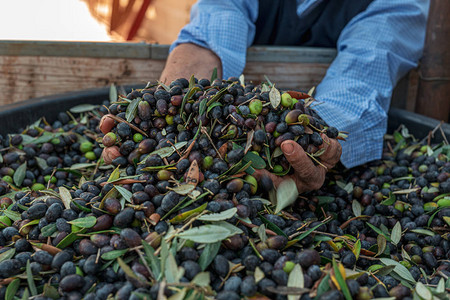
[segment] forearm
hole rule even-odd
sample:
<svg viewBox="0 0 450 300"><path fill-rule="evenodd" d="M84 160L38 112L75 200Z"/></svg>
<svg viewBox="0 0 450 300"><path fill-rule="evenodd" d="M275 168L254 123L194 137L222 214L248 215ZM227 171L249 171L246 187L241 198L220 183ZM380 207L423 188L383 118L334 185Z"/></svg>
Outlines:
<svg viewBox="0 0 450 300"><path fill-rule="evenodd" d="M388 2L388 0L379 0L373 2L366 11L355 17L342 32L338 44L338 55L328 70L327 74L321 84L316 88L316 98L324 102L315 108L319 115L330 125L350 133L347 142L342 143L343 153L341 160L346 167L352 167L381 157L383 137L387 126L387 114L393 89L399 78L416 65L421 55L424 42L428 1L408 1ZM389 3L390 9L386 10Z"/></svg>
<svg viewBox="0 0 450 300"><path fill-rule="evenodd" d="M222 68L221 62L218 56L210 50L191 43L179 44L169 55L164 69L160 77L161 81L167 84L178 78L190 78L193 74L197 79L205 78L209 79L214 69L217 68L218 77L221 78Z"/></svg>

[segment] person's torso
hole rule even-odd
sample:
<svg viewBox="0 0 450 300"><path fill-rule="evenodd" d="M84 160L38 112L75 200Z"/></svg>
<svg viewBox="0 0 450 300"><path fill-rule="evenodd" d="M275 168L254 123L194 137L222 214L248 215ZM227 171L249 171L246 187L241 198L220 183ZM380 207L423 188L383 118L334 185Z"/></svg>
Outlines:
<svg viewBox="0 0 450 300"><path fill-rule="evenodd" d="M255 38L253 44L258 45L281 45L327 47L334 48L341 32L350 20L358 14L366 9L373 0L259 0L259 10L258 17L255 24L256 26Z"/></svg>

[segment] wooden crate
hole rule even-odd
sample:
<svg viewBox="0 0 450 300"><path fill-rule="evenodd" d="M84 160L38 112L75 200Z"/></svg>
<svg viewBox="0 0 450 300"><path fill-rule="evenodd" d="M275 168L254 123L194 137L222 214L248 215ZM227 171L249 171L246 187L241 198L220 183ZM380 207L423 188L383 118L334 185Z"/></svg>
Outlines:
<svg viewBox="0 0 450 300"><path fill-rule="evenodd" d="M0 105L23 101L28 99L72 91L78 91L90 88L106 87L113 83L117 85L138 84L144 84L150 81L156 81L159 77L167 58L169 46L144 43L67 42L19 41L0 41L0 66L2 73L0 80L0 89L3 91L0 96ZM247 55L247 62L244 73L246 79L258 83L265 80L265 75L280 88L299 89L307 90L320 83L336 54L334 49L299 47L254 46L249 48ZM416 72L412 72L400 82L395 90L391 106L414 111L417 91Z"/></svg>
<svg viewBox="0 0 450 300"><path fill-rule="evenodd" d="M144 83L157 80L164 66L168 53L168 45L159 45L143 43L108 43L74 42L0 41L0 67L3 74L0 78L0 88L3 92L0 97L1 105L37 97L70 91L76 91L91 88L108 86L113 83L119 85ZM302 48L296 47L251 47L248 51L247 64L244 73L247 80L251 80L257 83L264 80L265 74L280 87L308 89L320 82L336 53L333 49Z"/></svg>

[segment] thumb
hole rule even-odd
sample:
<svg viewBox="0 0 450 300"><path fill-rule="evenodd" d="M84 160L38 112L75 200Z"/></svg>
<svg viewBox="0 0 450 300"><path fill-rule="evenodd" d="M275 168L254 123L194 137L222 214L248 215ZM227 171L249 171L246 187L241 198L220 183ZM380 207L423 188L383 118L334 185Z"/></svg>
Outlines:
<svg viewBox="0 0 450 300"><path fill-rule="evenodd" d="M286 140L281 145L281 149L289 163L290 163L296 174L298 176L302 177L310 175L310 171L315 167L313 163L299 144L292 140Z"/></svg>

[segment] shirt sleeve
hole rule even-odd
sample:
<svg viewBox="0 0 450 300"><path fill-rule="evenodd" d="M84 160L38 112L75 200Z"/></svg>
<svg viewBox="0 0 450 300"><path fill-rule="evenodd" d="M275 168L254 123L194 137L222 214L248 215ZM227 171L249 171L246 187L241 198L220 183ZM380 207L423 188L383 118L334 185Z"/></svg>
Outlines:
<svg viewBox="0 0 450 300"><path fill-rule="evenodd" d="M258 10L258 0L229 0L225 1L209 0L200 0L192 7L191 12L190 22L181 30L177 39L171 46L170 51L178 45L185 43L192 43L210 49L221 59L223 71L223 78L227 78L234 75L242 73L245 65L247 47L249 47L253 41L255 32L255 23L257 18Z"/></svg>
<svg viewBox="0 0 450 300"><path fill-rule="evenodd" d="M411 69L415 67L423 51L429 5L429 0L374 0L366 10L353 18L342 31L337 44L338 55L329 68L324 79L317 87L315 96L319 101L314 107L318 114L330 125L349 133L347 141L341 143L343 150L341 161L348 168L356 166L372 160L381 158L382 152L383 139L387 126L387 114L393 89L399 79Z"/></svg>

